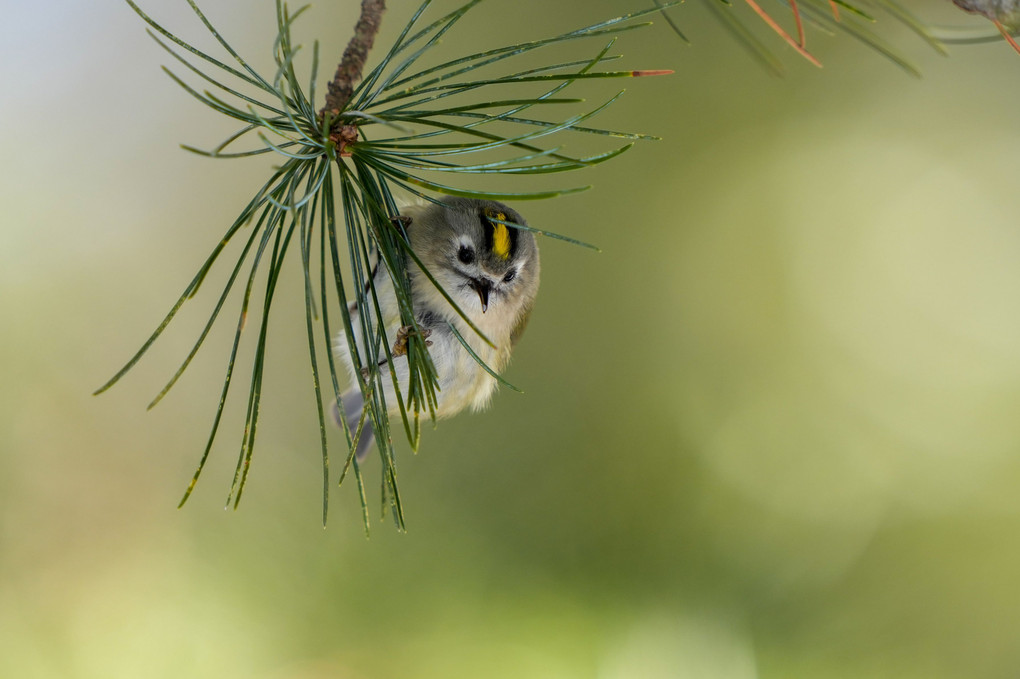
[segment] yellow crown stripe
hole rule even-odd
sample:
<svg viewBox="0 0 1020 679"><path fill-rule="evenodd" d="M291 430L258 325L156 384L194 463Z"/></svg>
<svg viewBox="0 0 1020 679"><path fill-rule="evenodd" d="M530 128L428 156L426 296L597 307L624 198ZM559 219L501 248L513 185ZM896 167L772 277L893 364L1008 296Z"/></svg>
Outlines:
<svg viewBox="0 0 1020 679"><path fill-rule="evenodd" d="M498 222L494 222L493 240L492 251L500 259L505 260L509 258L511 245L509 230L507 226ZM494 218L505 221L507 219L505 213L497 213Z"/></svg>

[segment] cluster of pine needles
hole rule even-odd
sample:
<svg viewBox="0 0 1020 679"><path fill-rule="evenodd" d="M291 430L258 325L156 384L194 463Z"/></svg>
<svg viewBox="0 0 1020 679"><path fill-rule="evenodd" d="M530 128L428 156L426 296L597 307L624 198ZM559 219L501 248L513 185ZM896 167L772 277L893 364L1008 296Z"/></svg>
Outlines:
<svg viewBox="0 0 1020 679"><path fill-rule="evenodd" d="M445 295L409 245L395 194L433 202L435 193L501 200L543 199L586 189L575 187L516 192L474 190L458 186L458 175L541 175L591 167L625 153L636 141L655 137L588 126L589 120L617 101L623 91L572 114L586 101L564 91L582 81L661 74L665 71L604 70L618 35L651 24L639 19L661 11L656 6L551 37L482 51L424 66L422 61L480 0L473 0L426 24L423 20L432 0L422 3L377 65L361 81L347 105L335 114L317 110L318 43L312 48L310 73L299 77L294 60L302 48L293 42L292 27L307 7L293 11L276 1L275 73L266 77L251 67L210 22L193 0L188 4L233 63L224 62L176 36L127 0L149 27L150 35L190 72L213 87L199 91L170 69L164 69L179 86L209 108L240 123L240 128L212 150L184 148L217 159L236 159L271 154L279 164L237 216L167 315L135 355L97 393L107 390L137 363L202 284L227 247L237 239L244 242L197 342L149 407L159 402L181 377L211 331L235 286L244 286L219 402L206 446L181 503L186 502L202 473L220 429L225 404L239 371L238 355L251 306L260 310L253 364L248 382L246 416L227 506L237 506L245 489L257 438L270 317L284 260L296 249L303 269L310 382L317 406L322 462L322 517L326 521L330 483L327 425L329 404L340 400L342 383L331 349L334 332L346 333L366 406L362 424L352 430L341 421L347 454L337 482L354 474L367 530L369 515L364 477L354 453L366 417L373 423L381 465L381 504L400 530L404 526L390 420L382 382L396 377L379 367L394 359L371 274L381 263L393 282L403 325L417 328L406 265L413 260ZM421 417L435 418L437 375L421 333L410 332L406 352L411 376L405 389L396 388L399 425L412 448L417 450ZM595 46L580 58L516 70L513 65L536 50L560 44ZM588 156L568 155L560 141L567 132L602 137L610 149ZM508 225L584 245L581 241L517 224ZM358 304L360 327L353 327L348 303ZM541 93L515 95L514 88L529 83ZM360 353L352 338L358 333L369 339ZM498 75L480 75L484 66L503 69ZM448 295L461 317L484 338Z"/></svg>

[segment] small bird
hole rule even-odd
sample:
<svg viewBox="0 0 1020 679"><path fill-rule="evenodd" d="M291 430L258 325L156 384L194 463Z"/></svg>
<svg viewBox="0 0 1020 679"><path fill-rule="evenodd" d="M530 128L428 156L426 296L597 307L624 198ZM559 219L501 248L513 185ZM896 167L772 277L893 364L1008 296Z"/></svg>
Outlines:
<svg viewBox="0 0 1020 679"><path fill-rule="evenodd" d="M412 250L436 281L495 346L488 345L463 319L412 259L407 261L415 318L434 364L438 380L436 417L449 417L469 407L474 411L486 408L497 385L495 380L472 358L448 326L452 324L480 359L498 374L508 363L511 351L526 327L539 287L540 262L537 244L531 231L506 226L503 222L528 226L521 214L498 202L458 197L403 208L398 219L404 225ZM406 354L407 333L412 329L402 326L395 293L385 264L379 263L373 279L387 338L394 340L392 365L380 350L380 371L395 372L402 393L407 395L408 369ZM355 387L342 395L343 412L335 405L334 418L344 418L353 433L362 417L364 402L360 390ZM334 349L356 383L358 378L346 335L339 333ZM357 303L352 303L349 308L360 357L367 357ZM367 418L356 451L357 460L364 460L374 439L371 423ZM392 379L385 373L383 379L385 403L391 415L399 413Z"/></svg>

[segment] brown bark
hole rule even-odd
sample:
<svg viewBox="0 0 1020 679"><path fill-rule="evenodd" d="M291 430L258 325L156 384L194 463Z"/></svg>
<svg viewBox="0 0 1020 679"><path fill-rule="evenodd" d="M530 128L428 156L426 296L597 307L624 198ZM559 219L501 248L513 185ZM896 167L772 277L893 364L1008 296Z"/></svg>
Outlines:
<svg viewBox="0 0 1020 679"><path fill-rule="evenodd" d="M344 52L333 79L328 85L324 108L319 112L323 116L327 114L338 115L349 102L356 84L361 80L365 63L369 52L372 47L381 22L381 17L385 7L385 0L362 0L361 15L355 27L355 31Z"/></svg>

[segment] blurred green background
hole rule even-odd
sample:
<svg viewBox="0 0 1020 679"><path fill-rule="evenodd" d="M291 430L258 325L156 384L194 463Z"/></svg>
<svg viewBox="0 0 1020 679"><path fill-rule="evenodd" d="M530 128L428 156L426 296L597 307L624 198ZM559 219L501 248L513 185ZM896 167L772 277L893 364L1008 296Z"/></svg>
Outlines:
<svg viewBox="0 0 1020 679"><path fill-rule="evenodd" d="M627 95L594 124L662 135L594 171L551 179L556 186L595 183L589 193L519 207L535 225L596 242L602 255L544 240L540 302L507 376L528 393L501 392L488 412L441 423L414 458L403 445L398 463L409 532L377 519L378 465L367 465L374 525L366 541L354 486L334 490L328 529L320 527L320 465L296 264L276 310L258 449L241 511L222 511L241 432L237 402L196 494L181 512L175 508L198 459L214 412L232 328L221 326L175 391L152 413L144 408L188 350L215 295L208 288L131 375L101 399L90 396L143 342L265 173L267 162L210 161L177 150L178 141L211 147L230 130L159 73L169 61L125 4L55 1L7 5L0 43L5 140L0 278L0 677L243 677L248 678L533 677L537 678L1016 677L1020 672L1020 235L1017 163L1020 58L1003 44L952 48L944 59L885 16L879 30L925 71L918 81L850 38L809 33L809 46L826 64L817 71L762 29L790 70L783 81L765 75L695 1L672 12L695 43L687 48L662 24L621 38L627 68L676 68L672 77L626 82ZM449 54L540 37L645 6L641 1L492 2L481 5L444 44ZM274 28L271 2L205 0L202 5L245 55L266 69ZM297 34L321 39L325 64L341 52L356 13L353 2L317 4ZM184 1L145 3L160 21L208 46ZM909 5L934 22L970 23L946 1ZM412 3L393 0L379 41L386 45L410 14Z"/></svg>

